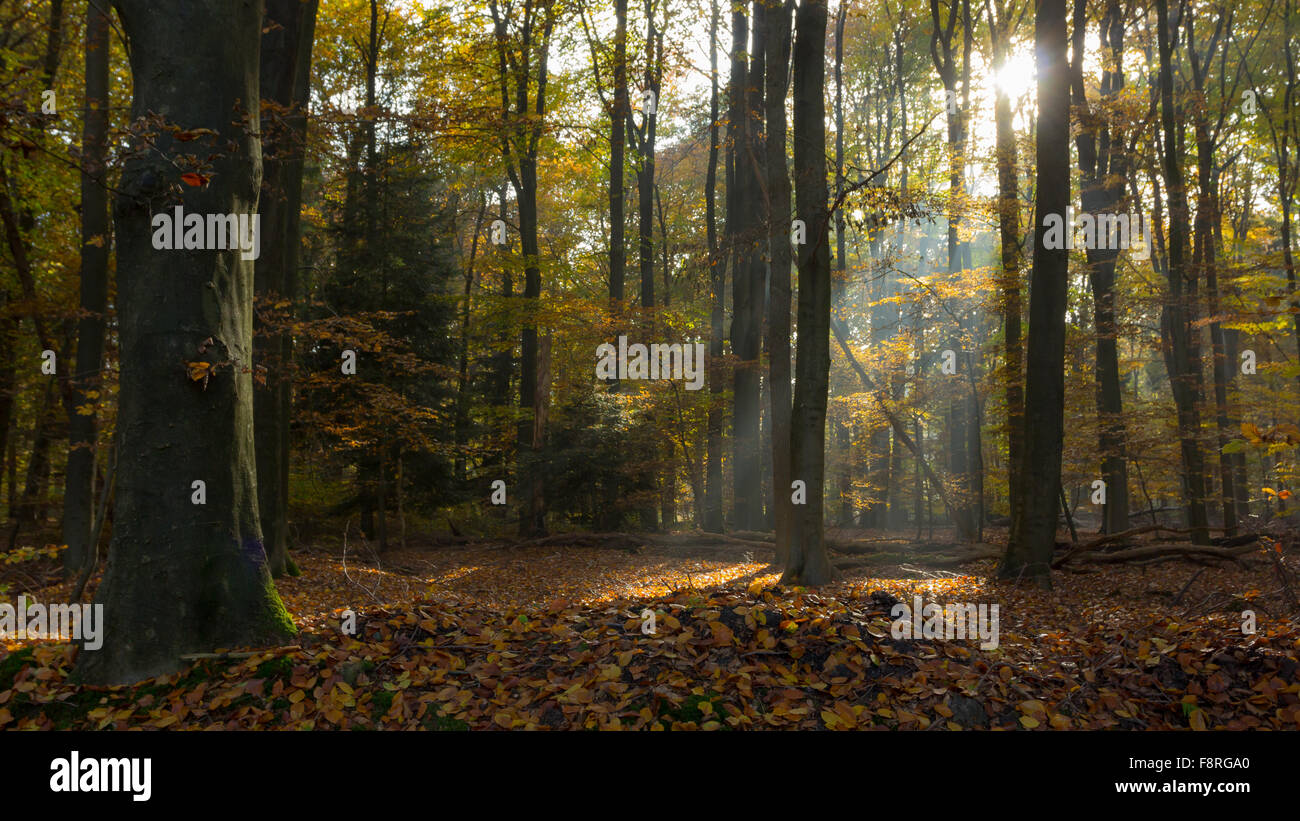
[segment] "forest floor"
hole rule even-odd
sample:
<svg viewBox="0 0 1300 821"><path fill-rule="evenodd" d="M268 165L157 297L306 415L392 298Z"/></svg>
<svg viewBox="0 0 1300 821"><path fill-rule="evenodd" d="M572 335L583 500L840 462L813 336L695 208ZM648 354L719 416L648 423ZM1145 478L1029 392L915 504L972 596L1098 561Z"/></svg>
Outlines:
<svg viewBox="0 0 1300 821"><path fill-rule="evenodd" d="M911 555L902 534L875 534L890 549L874 564L845 569L837 582L815 590L777 587L780 570L737 551L676 549L411 543L368 561L325 545L293 553L303 575L276 582L301 631L297 645L190 660L182 672L129 687L89 688L75 683L72 646L48 642L0 643L0 728L458 729L471 728L582 729L1101 729L1300 729L1300 620L1273 564L1260 557L1203 567L1180 560L1152 566L1103 565L1053 573L1053 592L989 581L995 559L928 568L924 551ZM891 611L898 599L911 606L916 597L941 604L998 604L998 647L982 649L980 640L893 638ZM67 584L21 589L11 581L7 599L24 592L42 602L67 601ZM57 579L51 559L26 563L28 580ZM344 635L344 610L355 611L356 635ZM1242 631L1245 610L1256 613L1255 634ZM645 610L655 612L654 634L642 632Z"/></svg>

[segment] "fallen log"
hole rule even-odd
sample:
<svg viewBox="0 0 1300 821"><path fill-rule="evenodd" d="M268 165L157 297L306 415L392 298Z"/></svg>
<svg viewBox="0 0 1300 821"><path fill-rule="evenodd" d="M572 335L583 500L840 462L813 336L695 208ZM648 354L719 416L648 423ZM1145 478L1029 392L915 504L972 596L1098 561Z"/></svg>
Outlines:
<svg viewBox="0 0 1300 821"><path fill-rule="evenodd" d="M1121 563L1148 560L1160 560L1180 558L1191 559L1215 559L1235 562L1240 556L1256 551L1253 545L1233 547L1220 547L1186 544L1158 544L1112 552L1090 551L1068 555L1053 563L1054 568L1068 560L1072 561L1099 564Z"/></svg>
<svg viewBox="0 0 1300 821"><path fill-rule="evenodd" d="M1164 533L1181 536L1191 535L1192 530L1166 527L1162 525L1144 525L1117 533L1109 534L1075 545L1062 556L1053 561L1052 568L1058 568L1078 555L1095 551L1096 548L1109 544L1127 541L1131 537L1148 533ZM1246 534L1242 536L1234 537L1230 540L1220 540L1223 547L1254 542L1258 538L1258 534Z"/></svg>

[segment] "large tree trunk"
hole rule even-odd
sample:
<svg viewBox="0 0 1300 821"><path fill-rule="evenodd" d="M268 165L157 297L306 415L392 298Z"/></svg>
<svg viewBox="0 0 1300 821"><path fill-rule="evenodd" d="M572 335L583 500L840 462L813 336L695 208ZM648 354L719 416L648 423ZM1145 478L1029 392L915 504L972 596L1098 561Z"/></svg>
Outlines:
<svg viewBox="0 0 1300 821"><path fill-rule="evenodd" d="M995 110L996 152L999 190L998 199L1001 275L999 283L1002 303L1004 338L1004 390L1007 409L1005 430L1008 444L1008 487L1011 519L1015 519L1018 497L1015 491L1024 447L1024 412L1021 277L1020 216L1017 149L1010 100L1006 92L1000 86L996 89ZM990 21L990 34L996 66L1002 66L1009 56L1011 31L1010 12L998 1L996 18Z"/></svg>
<svg viewBox="0 0 1300 821"><path fill-rule="evenodd" d="M972 25L969 0L955 0L948 7L946 20L941 15L938 2L931 0L930 5L933 29L930 43L931 57L947 95L946 110L948 162L949 213L947 221L947 270L950 281L955 281L970 250L960 239L960 203L964 194L963 177L967 139L966 121L969 104ZM949 470L962 486L962 496L957 502L954 525L963 533L976 534L983 523L976 518L976 500L982 493L982 474L977 468L980 434L977 421L977 397L972 393L952 397L947 412ZM958 353L964 367L973 368L973 356L962 354L966 347L961 302L956 300L952 312L957 317L945 342L945 348ZM962 30L961 64L959 69L955 32L959 23ZM957 104L959 80L962 100Z"/></svg>
<svg viewBox="0 0 1300 821"><path fill-rule="evenodd" d="M719 250L716 214L716 187L719 152L719 93L717 56L719 13L717 0L712 0L710 24L710 74L711 80L709 150L705 189L706 217L706 233L711 290L710 313L709 383L710 397L707 418L707 462L705 470L705 494L702 529L711 532L721 532L724 526L722 497L723 487L722 464L723 439L722 376L720 364L723 353L724 330L725 266Z"/></svg>
<svg viewBox="0 0 1300 821"><path fill-rule="evenodd" d="M614 69L614 99L611 114L611 152L608 187L610 230L609 263L609 296L615 310L624 299L626 258L624 216L624 180L626 123L629 113L627 78L627 18L628 0L615 0L616 25Z"/></svg>
<svg viewBox="0 0 1300 821"><path fill-rule="evenodd" d="M808 229L807 243L799 247L798 338L792 428L792 477L806 483L806 504L796 506L789 553L781 582L794 585L820 585L831 581L833 574L824 542L824 489L826 412L829 383L831 303L828 191L826 176L825 74L826 0L802 0L796 14L796 37L793 56L793 122L796 210Z"/></svg>
<svg viewBox="0 0 1300 821"><path fill-rule="evenodd" d="M538 536L544 533L544 498L539 467L532 458L535 443L539 348L536 308L541 292L540 252L538 222L538 152L544 124L549 51L557 13L553 0L527 0L519 18L494 3L489 6L494 19L503 132L499 135L503 158L518 204L524 275L524 315L520 338L521 356L519 394L520 417L516 431L520 499L519 532L521 536ZM518 25L517 40L511 37L511 23Z"/></svg>
<svg viewBox="0 0 1300 821"><path fill-rule="evenodd" d="M255 292L264 307L288 319L296 293L303 164L306 136L311 56L317 8L317 0L266 0L266 17L260 55L261 99L267 107L261 121L265 151L263 185L259 200L263 238L262 254L255 263ZM292 336L285 327L266 328L255 321L254 360L267 368L261 384L255 384L254 416L259 506L264 542L273 576L298 573L287 553L289 436L291 389ZM289 310L275 307L275 303L288 304Z"/></svg>
<svg viewBox="0 0 1300 821"><path fill-rule="evenodd" d="M456 481L464 485L467 481L467 450L470 433L470 399L468 394L470 357L469 342L473 285L475 281L479 245L488 211L488 201L485 193L480 193L480 203L475 219L469 255L463 271L463 282L458 359L458 369L454 427L455 449L453 472Z"/></svg>
<svg viewBox="0 0 1300 821"><path fill-rule="evenodd" d="M116 206L121 363L117 477L113 540L105 577L96 597L105 607L103 648L81 654L79 668L87 683L127 683L179 670L182 653L281 642L296 630L275 590L260 533L253 448L252 349L253 263L236 250L159 251L152 248L152 216L177 180L176 158L195 149L163 132L155 138L158 151L134 155L124 170ZM183 190L186 213L256 215L261 178L261 144L231 113L258 100L258 42L262 23L261 2L235 4L206 0L188 2L184 19L160 14L145 0L117 0L116 5L131 51L134 118L161 111L184 128L213 128L217 147L233 141L237 149L214 158L208 185ZM210 362L216 369L207 380L191 380L184 362ZM193 482L205 482L207 504L194 504Z"/></svg>
<svg viewBox="0 0 1300 821"><path fill-rule="evenodd" d="M1220 16L1205 55L1198 53L1194 32L1194 18L1190 15L1185 19L1194 88L1198 102L1193 111L1194 130L1197 148L1198 193L1194 233L1193 269L1197 278L1204 278L1209 316L1217 435L1221 509L1226 537L1236 535L1238 519L1233 458L1222 449L1239 434L1239 425L1229 411L1227 391L1230 365L1226 359L1224 331L1219 317L1220 307L1216 257L1215 230L1219 220L1214 156L1217 146L1217 130L1213 134L1208 118L1208 101L1205 88L1209 69L1214 60L1225 22L1230 28L1232 15Z"/></svg>
<svg viewBox="0 0 1300 821"><path fill-rule="evenodd" d="M1181 164L1181 152L1175 107L1171 58L1173 49L1167 0L1157 0L1159 60L1159 89L1164 151L1164 170L1169 203L1168 277L1169 293L1162 314L1165 359L1177 412L1182 464L1183 495L1187 508L1187 523L1192 532L1190 539L1194 544L1208 544L1204 462L1199 440L1201 424L1198 397L1201 381L1200 358L1194 339L1195 328L1191 301L1195 291L1195 271L1188 269L1186 258L1189 212Z"/></svg>
<svg viewBox="0 0 1300 821"><path fill-rule="evenodd" d="M519 202L522 249L525 261L524 298L535 304L540 296L541 286L539 256L536 161L530 157L520 161L521 186L517 191ZM539 344L537 326L530 306L521 335L521 367L519 407L526 412L519 426L518 448L521 461L527 461L536 446L535 433ZM542 514L541 480L538 464L529 464L522 472L525 495L521 511L519 532L521 536L532 537L545 535L545 527Z"/></svg>
<svg viewBox="0 0 1300 821"><path fill-rule="evenodd" d="M652 0L645 0L646 25L644 89L654 94L654 105L643 109L643 120L639 140L640 162L637 169L638 191L638 255L640 275L641 307L650 308L655 306L653 228L654 222L653 203L655 168L655 152L659 87L659 68L663 53L656 51L657 35L653 20Z"/></svg>
<svg viewBox="0 0 1300 821"><path fill-rule="evenodd" d="M1037 11L1035 38L1038 83L1037 160L1034 254L1031 276L1027 355L1024 461L1018 471L1016 515L1012 522L1007 552L998 570L999 579L1031 579L1043 588L1050 588L1050 564L1055 541L1063 439L1064 397L1065 321L1068 290L1068 249L1049 249L1044 246L1045 217L1055 214L1064 218L1070 199L1069 146L1069 88L1066 58L1066 0L1040 0Z"/></svg>
<svg viewBox="0 0 1300 821"><path fill-rule="evenodd" d="M1093 302L1096 339L1096 403L1100 430L1099 445L1103 481L1107 490L1103 519L1103 532L1119 533L1129 528L1126 440L1120 381L1114 287L1118 248L1086 248ZM1082 175L1081 196L1083 211L1091 215L1120 212L1127 184L1128 162L1122 137L1107 123L1090 114L1075 138ZM1105 111L1122 92L1125 84L1122 66L1124 23L1119 3L1112 0L1107 4L1099 33L1104 46L1101 108ZM1084 100L1083 57L1086 29L1083 0L1075 0L1071 84L1076 99Z"/></svg>
<svg viewBox="0 0 1300 821"><path fill-rule="evenodd" d="M733 37L728 130L734 184L728 192L727 228L731 246L733 281L732 351L737 361L733 378L733 467L734 505L733 526L744 531L760 529L762 512L759 426L762 262L757 243L762 231L758 206L759 197L755 108L755 97L760 111L762 86L761 31L755 30L754 66L750 67L748 56L749 22L743 3L733 8Z"/></svg>
<svg viewBox="0 0 1300 821"><path fill-rule="evenodd" d="M107 191L104 178L106 172L109 92L109 9L87 4L85 48L85 84L86 104L83 125L81 184L81 237L80 308L75 372L70 387L74 393L69 412L69 450L66 468L63 512L64 570L73 576L93 557L90 543L94 517L94 480L97 439L97 407L100 400L108 289L108 258L111 241Z"/></svg>
<svg viewBox="0 0 1300 821"><path fill-rule="evenodd" d="M794 510L791 500L791 466L790 442L792 405L790 343L791 327L791 186L788 174L786 147L787 126L786 117L787 81L791 52L791 28L795 0L787 0L782 6L770 9L767 14L767 30L764 39L767 48L765 109L766 113L766 174L770 208L768 238L770 261L770 315L767 326L767 345L769 353L773 495L773 516L777 562L783 562L788 549Z"/></svg>

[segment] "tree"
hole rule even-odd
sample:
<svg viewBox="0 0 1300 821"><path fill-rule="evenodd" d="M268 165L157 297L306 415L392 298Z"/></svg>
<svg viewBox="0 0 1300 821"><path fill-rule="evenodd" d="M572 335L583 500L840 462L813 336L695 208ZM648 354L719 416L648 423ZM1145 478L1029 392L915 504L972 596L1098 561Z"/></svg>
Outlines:
<svg viewBox="0 0 1300 821"><path fill-rule="evenodd" d="M627 128L639 156L636 170L638 186L638 253L640 276L641 308L653 308L655 303L653 230L654 219L653 202L655 187L655 156L659 103L663 65L663 40L655 25L653 0L645 0L644 11L646 18L645 55L642 121L638 129L628 109Z"/></svg>
<svg viewBox="0 0 1300 821"><path fill-rule="evenodd" d="M1017 495L1007 551L998 569L999 579L1028 579L1050 589L1050 564L1055 542L1064 424L1064 393L1065 321L1068 287L1068 250L1063 246L1049 249L1044 242L1048 215L1064 216L1069 202L1069 76L1066 55L1066 0L1040 0L1036 14L1035 42L1038 83L1037 154L1034 249L1031 277L1026 371L1025 448L1017 486L1011 491Z"/></svg>
<svg viewBox="0 0 1300 821"><path fill-rule="evenodd" d="M1101 98L1095 109L1086 99L1082 67L1087 23L1082 2L1075 5L1071 73L1071 86L1082 123L1075 140L1082 175L1080 196L1083 211L1089 214L1116 213L1121 209L1128 184L1128 151L1123 130L1107 121L1125 86L1123 62L1124 19L1117 0L1108 0L1101 25L1103 56ZM1115 283L1119 248L1087 248L1086 255L1093 298L1096 339L1096 402L1100 427L1099 448L1102 459L1102 475L1107 491L1103 517L1103 532L1116 534L1129 528L1126 437L1119 370Z"/></svg>
<svg viewBox="0 0 1300 821"><path fill-rule="evenodd" d="M264 149L263 186L259 201L263 235L262 252L255 265L255 291L263 309L291 318L292 311L276 308L278 303L289 309L296 296L303 165L307 124L306 108L309 96L311 55L317 9L317 0L266 0L266 21L262 38L260 65L262 111L261 122ZM298 573L287 551L291 384L292 336L285 327L268 327L258 318L255 323L254 352L256 363L267 368L253 398L259 505L263 534L273 576Z"/></svg>
<svg viewBox="0 0 1300 821"><path fill-rule="evenodd" d="M968 244L960 241L959 201L964 194L963 175L968 134L973 26L969 0L949 0L946 21L941 13L939 0L929 0L933 27L930 42L931 56L946 94L950 210L947 237L947 271L951 278L970 264ZM949 456L951 471L964 488L956 513L958 531L977 539L983 524L981 512L983 489L978 403L973 381L968 396L954 398L948 410ZM954 313L954 326L947 340L948 350L964 351L967 346L959 307ZM973 378L976 358L968 350L963 358L969 378ZM959 21L962 34L960 66L955 39Z"/></svg>
<svg viewBox="0 0 1300 821"><path fill-rule="evenodd" d="M616 25L614 71L614 98L610 118L611 152L609 175L609 217L610 221L609 274L609 294L616 305L624 300L626 257L624 215L624 160L626 125L627 119L630 115L627 80L627 28L628 0L615 0Z"/></svg>
<svg viewBox="0 0 1300 821"><path fill-rule="evenodd" d="M717 46L720 13L717 0L712 0L710 22L710 80L709 147L705 186L707 261L710 287L709 404L707 415L707 447L703 531L723 532L722 486L723 414L721 395L723 388L720 363L723 354L724 332L724 299L726 267L721 255L717 236L716 197L717 170L719 155L719 92ZM730 194L726 202L730 206Z"/></svg>
<svg viewBox="0 0 1300 821"><path fill-rule="evenodd" d="M1199 347L1196 342L1192 300L1196 291L1196 271L1187 264L1189 211L1181 158L1183 141L1179 134L1179 114L1175 111L1172 57L1178 26L1171 26L1167 0L1157 0L1160 117L1164 154L1164 173L1169 203L1169 235L1167 268L1169 291L1161 316L1163 351L1176 407L1182 466L1183 493L1192 543L1209 544L1203 455L1199 443L1201 423L1198 402L1202 381Z"/></svg>
<svg viewBox="0 0 1300 821"><path fill-rule="evenodd" d="M793 480L806 483L806 504L796 505L789 552L781 582L794 585L819 585L831 581L833 574L824 542L825 435L830 358L831 289L828 191L826 173L825 76L825 44L827 28L826 0L803 0L796 13L793 67L794 176L797 214L808 229L807 243L800 247L798 263L798 337L792 418L791 459Z"/></svg>
<svg viewBox="0 0 1300 821"><path fill-rule="evenodd" d="M523 297L535 305L542 291L538 235L538 154L545 118L549 50L558 12L555 0L524 0L517 10L513 2L488 1L494 25L502 125L498 136L505 170L517 197L525 277ZM532 308L528 306L521 334L521 354L518 439L522 503L519 530L521 536L538 536L545 532L542 486L537 467L526 467L532 451L537 449L535 417L538 392L538 332Z"/></svg>
<svg viewBox="0 0 1300 821"><path fill-rule="evenodd" d="M995 107L996 155L998 178L998 211L1001 271L1000 287L1002 300L1004 339L1006 420L1008 483L1010 490L1010 518L1015 519L1018 496L1015 492L1024 446L1024 402L1021 277L1022 260L1018 162L1010 99L1006 90L1000 84L996 89ZM995 69L1005 70L1012 35L1029 4L1021 4L1018 12L1000 0L989 8L989 30Z"/></svg>
<svg viewBox="0 0 1300 821"><path fill-rule="evenodd" d="M760 369L764 269L760 238L766 239L760 207L761 110L764 72L763 31L758 25L754 27L753 54L749 54L749 21L744 3L734 5L732 17L732 56L729 89L728 141L730 176L728 188L727 229L732 263L733 311L731 330L732 351L737 361L733 378L733 446L734 526L740 529L759 529L762 518L762 487L760 465ZM755 0L754 17L762 14L762 0Z"/></svg>
<svg viewBox="0 0 1300 821"><path fill-rule="evenodd" d="M71 387L75 394L69 408L69 451L66 469L63 515L63 536L68 548L64 555L64 569L72 574L94 560L94 486L97 434L97 408L101 394L108 293L108 266L111 241L106 183L109 115L109 9L88 2L86 14L85 55L85 87L86 101L83 125L81 183L82 225L80 303L82 313L78 326L77 359Z"/></svg>
<svg viewBox="0 0 1300 821"><path fill-rule="evenodd" d="M238 250L159 251L153 247L154 217L162 203L179 204L187 214L255 215L261 180L261 150L256 130L261 3L236 5L210 0L190 2L184 19L160 14L144 0L118 0L116 7L130 48L134 95L131 113L147 125L150 112L168 112L179 130L209 129L216 134L184 143L169 131L140 135L124 170L116 206L121 364L117 478L113 538L106 573L96 598L104 605L103 647L80 654L79 669L88 683L123 683L178 670L183 653L280 642L297 632L272 583L260 528L253 447L252 362L253 263ZM182 171L207 182L193 187L183 183ZM189 159L215 152L210 164Z"/></svg>
<svg viewBox="0 0 1300 821"><path fill-rule="evenodd" d="M782 561L788 548L794 511L790 496L791 478L791 416L792 406L790 352L791 282L791 186L787 169L786 124L787 80L791 55L791 27L794 8L793 0L767 10L764 41L767 49L765 102L766 136L765 176L769 203L768 240L770 259L770 314L767 326L770 383L774 525L778 561Z"/></svg>

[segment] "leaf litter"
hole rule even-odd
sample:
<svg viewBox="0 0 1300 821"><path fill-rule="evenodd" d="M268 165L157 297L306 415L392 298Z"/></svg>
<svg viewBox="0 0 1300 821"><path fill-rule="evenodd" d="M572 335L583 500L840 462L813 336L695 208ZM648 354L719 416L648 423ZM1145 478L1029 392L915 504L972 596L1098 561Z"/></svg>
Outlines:
<svg viewBox="0 0 1300 821"><path fill-rule="evenodd" d="M529 550L468 547L400 550L368 563L324 549L294 555L304 575L276 581L301 630L298 645L194 658L181 672L127 687L90 688L73 679L73 646L49 642L9 642L0 649L0 729L619 729L652 730L805 729L1012 730L1079 729L1300 729L1300 633L1269 592L1271 580L1264 567L1212 566L1193 579L1186 563L1154 567L1110 566L1082 575L1060 575L1052 593L988 581L994 562L973 562L958 573L917 570L854 569L833 584L816 590L778 587L779 569L757 562L564 547ZM1001 611L998 648L981 650L978 641L893 638L891 608L916 596L935 603L997 603ZM1257 609L1257 632L1243 634L1241 609ZM344 610L355 613L355 636L342 633ZM654 612L654 633L643 632L645 610ZM59 586L35 594L57 602Z"/></svg>

